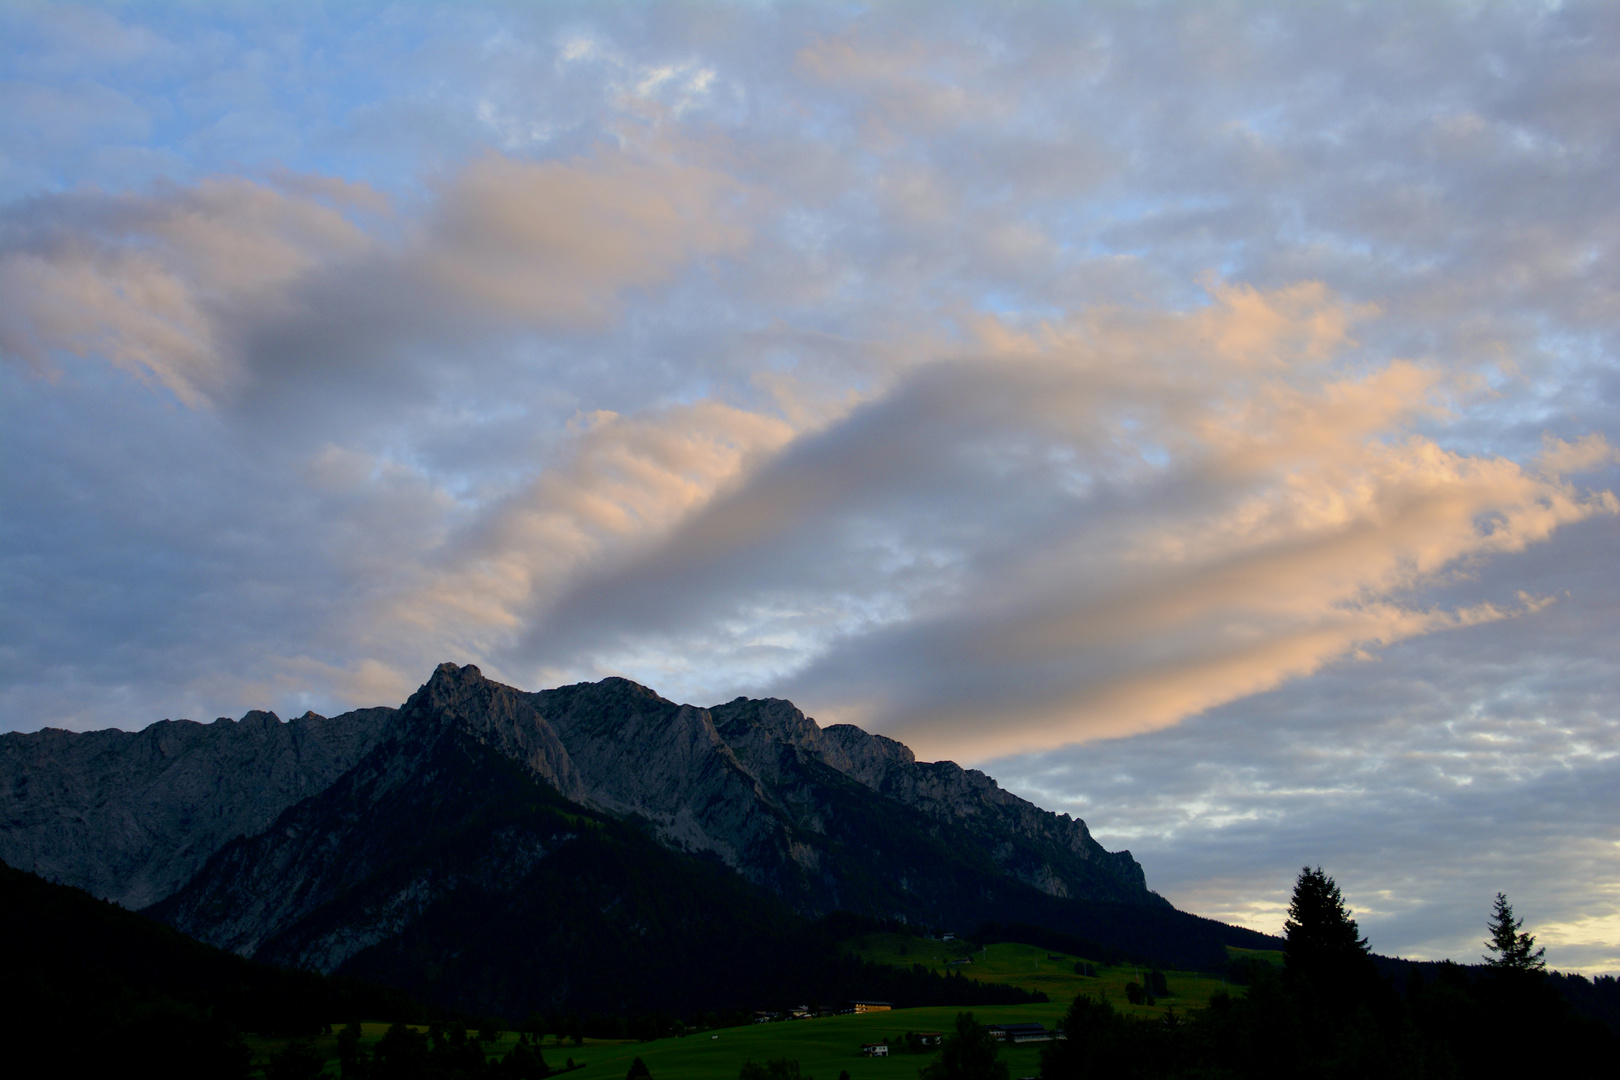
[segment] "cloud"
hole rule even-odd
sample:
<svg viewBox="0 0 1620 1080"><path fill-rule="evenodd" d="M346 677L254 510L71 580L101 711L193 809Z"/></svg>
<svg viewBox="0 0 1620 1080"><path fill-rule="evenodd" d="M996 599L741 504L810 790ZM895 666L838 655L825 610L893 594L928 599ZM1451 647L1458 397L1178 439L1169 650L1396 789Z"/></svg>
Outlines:
<svg viewBox="0 0 1620 1080"><path fill-rule="evenodd" d="M373 188L325 177L280 172L276 184L221 176L187 187L165 185L145 196L85 191L37 198L11 210L0 255L0 350L39 373L51 372L56 354L95 355L166 389L191 408L234 403L256 382L274 381L286 373L341 366L409 351L410 338L489 339L503 329L595 324L608 316L626 291L660 284L695 257L736 252L749 234L729 208L742 197L738 186L710 168L658 154L603 148L590 157L529 163L490 153L467 165L446 184L421 222L393 220ZM386 215L372 232L346 210Z"/></svg>
<svg viewBox="0 0 1620 1080"><path fill-rule="evenodd" d="M1400 361L1354 371L1339 363L1353 319L1371 317L1311 283L1270 293L1220 286L1211 305L1188 314L1099 312L1023 334L987 319L972 351L926 366L834 426L791 447L735 491L713 500L637 561L584 581L550 608L539 606L530 657L604 657L646 638L677 655L729 635L737 650L799 622L820 625L832 596L847 596L837 630L816 629L777 661L795 696L824 716L859 719L933 754L976 757L1153 729L1320 669L1328 661L1423 634L1503 618L1539 603L1416 608L1405 598L1477 558L1524 549L1564 525L1617 511L1614 495L1576 490L1542 459L1539 473L1505 458L1454 453L1412 430L1458 402L1443 372ZM1579 461L1606 456L1601 441L1584 444ZM881 597L891 611L874 619L868 608Z"/></svg>
<svg viewBox="0 0 1620 1080"><path fill-rule="evenodd" d="M52 353L95 354L145 380L161 384L188 406L200 406L233 393L243 377L232 355L231 322L246 307L259 319L287 314L292 283L330 260L353 257L368 246L365 236L334 209L238 178L217 178L189 188L170 188L148 197L82 192L33 200L11 211L4 227L7 242L0 258L0 290L7 298L0 314L0 347L38 372L52 370Z"/></svg>
<svg viewBox="0 0 1620 1080"><path fill-rule="evenodd" d="M794 430L780 418L704 401L628 418L606 411L578 418L558 464L484 513L463 533L428 552L392 598L364 612L355 631L380 639L379 626L399 640L395 647L407 655L418 653L425 637L447 655L478 657L497 656L514 635L523 633L533 608L547 604L588 568L631 557L654 543L693 510L733 484L791 439ZM407 673L400 686L408 691L415 673Z"/></svg>
<svg viewBox="0 0 1620 1080"><path fill-rule="evenodd" d="M525 162L490 154L469 165L444 193L419 255L427 280L459 296L475 308L545 324L600 321L624 289L662 282L696 256L735 252L747 242L747 230L726 212L726 205L743 195L736 183L709 168L606 151L593 160Z"/></svg>

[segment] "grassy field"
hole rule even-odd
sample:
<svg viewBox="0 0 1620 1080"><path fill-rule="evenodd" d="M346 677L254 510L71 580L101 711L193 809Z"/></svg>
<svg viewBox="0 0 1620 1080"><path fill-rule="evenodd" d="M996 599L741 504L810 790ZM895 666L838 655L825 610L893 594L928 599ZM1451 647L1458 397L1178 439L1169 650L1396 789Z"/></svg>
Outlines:
<svg viewBox="0 0 1620 1080"><path fill-rule="evenodd" d="M1083 958L1056 953L1034 946L1010 943L979 946L891 934L869 934L848 943L864 958L875 962L905 966L921 964L933 971L960 971L964 977L1043 991L1062 1009L1079 993L1103 994L1119 1011L1142 1017L1162 1017L1165 1007L1173 1004L1178 1012L1205 1007L1213 994L1225 988L1224 978L1217 974L1165 971L1171 995L1159 997L1157 1007L1128 1005L1125 993L1126 982L1144 983L1146 969L1132 964L1110 967L1093 964L1094 978L1075 974L1074 965ZM972 963L949 965L949 960L970 959Z"/></svg>
<svg viewBox="0 0 1620 1080"><path fill-rule="evenodd" d="M1263 961L1279 968L1283 967L1284 953L1280 950L1255 950L1239 948L1234 946L1226 946L1227 952L1232 959L1251 958Z"/></svg>
<svg viewBox="0 0 1620 1080"><path fill-rule="evenodd" d="M800 1061L802 1073L817 1080L836 1080L843 1070L854 1080L912 1080L929 1055L900 1053L886 1060L860 1057L861 1044L888 1040L898 1050L906 1032L951 1032L958 1008L926 1007L878 1013L770 1023L646 1042L587 1040L579 1047L548 1037L542 1050L551 1067L562 1067L569 1058L585 1066L573 1080L621 1080L635 1056L643 1058L656 1080L735 1080L744 1061L787 1057ZM959 971L966 977L1045 991L1051 1001L1041 1004L978 1007L971 1010L981 1023L1034 1022L1055 1026L1077 993L1101 993L1120 1012L1145 1020L1161 1017L1170 1006L1181 1012L1206 1006L1211 996L1226 987L1219 975L1166 971L1170 995L1159 997L1155 1006L1130 1006L1124 984L1144 981L1145 970L1137 966L1094 967L1094 978L1074 973L1076 958L1032 946L1006 943L982 947L892 934L870 934L847 944L867 960L907 967L918 963L934 971ZM1003 1048L1013 1079L1038 1073L1040 1044ZM288 1040L248 1037L257 1064L262 1066ZM328 1070L336 1076L337 1037L326 1036L309 1041L333 1060ZM518 1036L509 1033L487 1047L491 1056L503 1055L515 1045ZM371 1045L385 1033L387 1024L363 1023L363 1045ZM1233 955L1250 955L1280 963L1282 954L1233 949ZM948 961L963 959L972 963L949 965Z"/></svg>
<svg viewBox="0 0 1620 1080"><path fill-rule="evenodd" d="M574 1080L619 1080L637 1055L647 1063L655 1080L735 1080L743 1061L787 1057L800 1061L802 1073L820 1080L836 1080L843 1070L854 1080L912 1080L929 1055L899 1053L885 1060L860 1057L861 1044L888 1040L898 1050L906 1032L951 1032L957 1007L926 1007L878 1013L770 1023L645 1042L588 1040L580 1047L548 1038L543 1049L548 1063L559 1068L570 1058L586 1066ZM1224 985L1221 978L1187 972L1166 972L1171 993L1152 1007L1128 1005L1124 988L1127 981L1142 981L1143 970L1132 966L1095 967L1096 977L1074 975L1075 957L1054 958L1046 950L1020 944L997 944L972 952L972 963L947 969L946 961L967 955L967 946L875 933L850 944L873 961L961 971L968 977L1046 991L1051 1001L1040 1004L972 1008L980 1023L1035 1022L1054 1027L1077 992L1102 993L1121 1012L1144 1019L1160 1018L1169 1006L1180 1012L1204 1006ZM1003 1048L1013 1079L1038 1073L1040 1045ZM257 1064L262 1066L288 1040L248 1037ZM326 1036L308 1041L333 1059L328 1071L336 1075L337 1037ZM363 1023L363 1045L371 1045L385 1033L387 1024ZM518 1039L513 1033L487 1047L493 1057L509 1052Z"/></svg>
<svg viewBox="0 0 1620 1080"><path fill-rule="evenodd" d="M848 1071L852 1080L913 1080L929 1055L901 1053L885 1060L860 1057L861 1044L889 1040L898 1044L907 1031L951 1031L958 1009L941 1007L771 1023L643 1042L585 1040L584 1046L557 1045L548 1037L543 1051L549 1065L560 1068L569 1057L586 1066L569 1080L622 1080L633 1059L640 1056L657 1080L735 1080L744 1061L788 1057L799 1061L803 1075L820 1080L837 1080L841 1071ZM972 1010L981 1022L1038 1022L1051 1026L1060 1019L1067 1003L993 1007ZM1039 1067L1039 1046L1024 1046L1002 1050L1013 1078L1035 1076ZM248 1037L258 1067L289 1040ZM307 1040L331 1057L328 1072L336 1076L336 1036ZM387 1024L363 1024L363 1045L373 1044L387 1030ZM493 1057L511 1050L518 1037L510 1034L488 1047Z"/></svg>

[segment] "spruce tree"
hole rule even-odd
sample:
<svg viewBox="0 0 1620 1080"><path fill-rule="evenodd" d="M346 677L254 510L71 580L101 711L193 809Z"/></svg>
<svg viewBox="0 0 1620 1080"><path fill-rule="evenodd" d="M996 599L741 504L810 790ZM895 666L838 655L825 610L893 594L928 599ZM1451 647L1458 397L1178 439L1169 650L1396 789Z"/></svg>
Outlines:
<svg viewBox="0 0 1620 1080"><path fill-rule="evenodd" d="M1492 916L1488 924L1489 937L1486 942L1489 949L1497 955L1483 957L1486 964L1493 969L1508 971L1540 972L1545 970L1544 948L1536 948L1534 935L1522 931L1523 918L1516 919L1513 910L1504 893L1497 892Z"/></svg>
<svg viewBox="0 0 1620 1080"><path fill-rule="evenodd" d="M1313 980L1320 976L1330 977L1360 966L1370 953L1367 939L1359 937L1359 927L1344 902L1336 882L1320 868L1304 867L1298 877L1285 925L1285 969L1293 976Z"/></svg>

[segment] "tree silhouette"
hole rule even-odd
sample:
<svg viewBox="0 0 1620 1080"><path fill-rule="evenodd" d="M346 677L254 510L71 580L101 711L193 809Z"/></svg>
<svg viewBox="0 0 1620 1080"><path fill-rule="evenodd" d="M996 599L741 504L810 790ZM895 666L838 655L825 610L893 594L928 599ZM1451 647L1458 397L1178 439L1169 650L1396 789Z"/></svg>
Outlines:
<svg viewBox="0 0 1620 1080"><path fill-rule="evenodd" d="M1371 961L1368 941L1359 935L1359 927L1345 904L1336 882L1320 868L1304 867L1298 877L1285 926L1284 970L1291 983L1332 1000L1360 996L1369 980L1376 980L1376 969Z"/></svg>
<svg viewBox="0 0 1620 1080"><path fill-rule="evenodd" d="M1005 1062L997 1060L1001 1046L984 1027L975 1021L971 1012L962 1012L957 1015L955 1033L944 1038L940 1055L919 1071L920 1080L1008 1080L1008 1067Z"/></svg>
<svg viewBox="0 0 1620 1080"><path fill-rule="evenodd" d="M1503 892L1497 892L1495 899L1493 913L1488 925L1489 937L1485 943L1496 956L1483 956L1486 965L1494 969L1508 971L1541 972L1545 970L1544 948L1536 948L1534 935L1521 931L1523 918L1515 919L1514 911Z"/></svg>

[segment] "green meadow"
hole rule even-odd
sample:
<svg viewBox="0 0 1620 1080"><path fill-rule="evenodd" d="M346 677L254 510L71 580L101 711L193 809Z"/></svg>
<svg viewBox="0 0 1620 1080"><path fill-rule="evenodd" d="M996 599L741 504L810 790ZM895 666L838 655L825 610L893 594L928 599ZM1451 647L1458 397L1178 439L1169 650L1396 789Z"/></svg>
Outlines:
<svg viewBox="0 0 1620 1080"><path fill-rule="evenodd" d="M570 1058L583 1067L572 1080L622 1080L634 1058L641 1057L656 1080L735 1080L744 1061L789 1058L799 1061L802 1073L817 1080L835 1080L846 1070L852 1080L911 1080L931 1056L903 1051L906 1032L951 1032L958 1010L954 1007L922 1007L874 1013L766 1023L642 1042L586 1039L581 1047L547 1036L542 1049L549 1065L561 1069ZM1169 1007L1181 1012L1202 1007L1226 985L1220 977L1191 972L1165 971L1170 992L1152 1006L1127 1004L1125 983L1145 981L1145 967L1093 965L1093 978L1074 973L1077 958L1026 945L1009 943L980 946L893 934L870 934L849 942L847 947L876 962L962 972L966 977L1042 990L1050 999L1047 1003L972 1008L975 1018L983 1023L1034 1022L1056 1026L1076 993L1103 994L1121 1013L1146 1020L1161 1018ZM1040 1043L1002 1048L1012 1078L1031 1077L1039 1072ZM257 1064L261 1065L288 1040L248 1037ZM862 1044L889 1041L893 1055L887 1059L861 1057ZM328 1072L336 1075L337 1037L308 1040L332 1059ZM492 1057L507 1053L517 1042L517 1034L509 1033L486 1047ZM364 1046L381 1038L388 1024L362 1024ZM971 963L948 967L948 960L971 959Z"/></svg>
<svg viewBox="0 0 1620 1080"><path fill-rule="evenodd" d="M955 971L968 978L1014 985L1046 993L1060 1016L1077 993L1103 994L1120 1012L1145 1018L1162 1016L1166 1007L1173 1005L1178 1012L1206 1006L1213 994L1227 987L1221 974L1165 971L1170 993L1159 997L1156 1006L1132 1006L1127 1003L1125 987L1131 980L1144 985L1147 968L1140 965L1092 966L1095 976L1076 975L1074 967L1085 958L1057 953L1033 945L1006 943L983 946L962 942L945 942L897 934L872 933L855 939L847 944L866 960L901 966L921 965L938 972ZM1048 1006L1021 1006L1040 1009ZM950 964L954 960L971 962Z"/></svg>
<svg viewBox="0 0 1620 1080"><path fill-rule="evenodd" d="M785 1057L799 1060L802 1074L820 1080L837 1080L840 1071L848 1071L852 1080L913 1080L930 1055L898 1053L887 1059L861 1057L861 1044L887 1040L900 1045L906 1031L951 1031L958 1009L936 1006L879 1013L766 1023L642 1042L586 1040L581 1047L547 1037L542 1051L551 1067L562 1068L570 1057L585 1068L569 1075L570 1080L621 1080L638 1055L649 1067L654 1080L736 1080L743 1062ZM1044 1004L973 1009L975 1017L983 1022L1038 1022L1051 1026L1061 1018L1067 1003ZM1034 1076L1039 1070L1039 1044L1003 1049L1012 1078ZM289 1040L248 1037L256 1065L261 1066ZM334 1036L307 1040L330 1057L328 1073L337 1075L337 1041ZM487 1047L491 1057L505 1054L516 1044L517 1036L509 1033ZM383 1036L388 1024L363 1024L363 1045L370 1046Z"/></svg>
<svg viewBox="0 0 1620 1080"><path fill-rule="evenodd" d="M1233 946L1227 946L1226 950L1231 959L1252 959L1262 961L1278 968L1283 967L1284 953L1280 950L1261 950L1245 949Z"/></svg>

